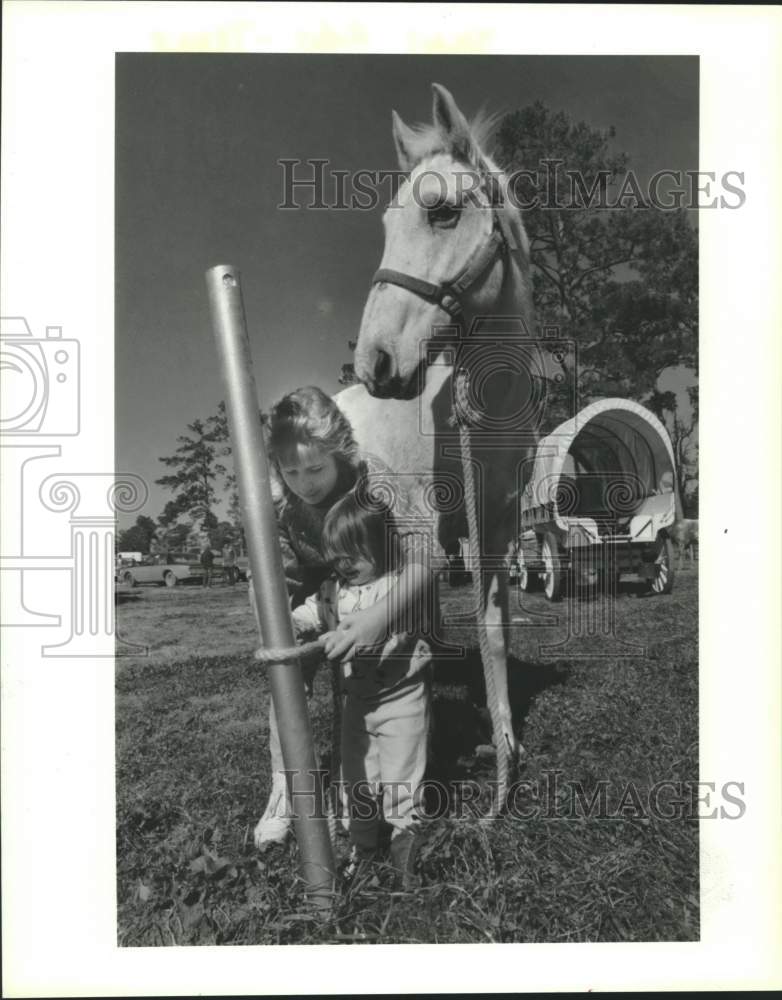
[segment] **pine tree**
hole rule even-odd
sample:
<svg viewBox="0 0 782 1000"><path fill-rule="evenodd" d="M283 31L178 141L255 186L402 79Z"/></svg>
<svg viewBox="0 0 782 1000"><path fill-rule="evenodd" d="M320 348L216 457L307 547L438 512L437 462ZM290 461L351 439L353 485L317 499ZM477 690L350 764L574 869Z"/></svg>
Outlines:
<svg viewBox="0 0 782 1000"><path fill-rule="evenodd" d="M173 525L173 518L185 514L203 530L208 531L218 523L213 510L217 503L215 486L221 467L217 461L219 441L215 427L215 418L209 418L205 421L198 419L187 425L188 434L177 436L178 447L172 456L161 456L158 460L175 471L156 480L157 484L174 493L173 501L167 506L163 516Z"/></svg>
<svg viewBox="0 0 782 1000"><path fill-rule="evenodd" d="M614 129L597 130L537 103L505 117L497 133L495 156L512 179L512 197L524 207L523 220L530 240L535 306L540 324L559 326L563 338L575 342L578 356L577 384L580 406L600 397L620 396L644 402L655 390L660 372L678 364L697 370L698 312L698 238L684 210L666 210L649 204L630 178L628 155L613 150Z"/></svg>

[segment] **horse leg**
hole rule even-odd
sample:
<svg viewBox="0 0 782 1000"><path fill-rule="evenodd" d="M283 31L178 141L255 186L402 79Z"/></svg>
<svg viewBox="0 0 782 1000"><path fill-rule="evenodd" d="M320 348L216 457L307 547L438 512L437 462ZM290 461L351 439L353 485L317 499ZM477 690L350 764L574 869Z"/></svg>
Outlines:
<svg viewBox="0 0 782 1000"><path fill-rule="evenodd" d="M482 611L491 658L491 670L497 706L497 719L492 718L496 730L499 723L499 732L494 732L494 741L499 761L501 753L506 757L509 765L515 761L522 750L514 734L508 687L508 647L509 599L507 571L498 571L488 577L484 592L484 605ZM487 699L491 695L487 689Z"/></svg>
<svg viewBox="0 0 782 1000"><path fill-rule="evenodd" d="M254 842L257 848L262 848L271 843L283 843L292 828L292 819L287 784L279 738L279 734L273 704L270 704L269 719L269 746L271 758L271 788L266 807L254 830Z"/></svg>

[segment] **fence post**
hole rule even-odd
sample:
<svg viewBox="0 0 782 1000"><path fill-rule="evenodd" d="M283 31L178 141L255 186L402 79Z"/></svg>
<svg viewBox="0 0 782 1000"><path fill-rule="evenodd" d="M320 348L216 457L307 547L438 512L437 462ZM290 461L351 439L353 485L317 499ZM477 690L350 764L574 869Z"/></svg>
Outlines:
<svg viewBox="0 0 782 1000"><path fill-rule="evenodd" d="M218 265L205 272L213 327L225 393L227 414L243 524L247 542L257 613L266 646L284 648L294 645L294 641L276 520L249 345L239 271L231 265ZM268 673L294 812L294 828L300 851L302 876L318 906L329 906L334 881L334 862L316 761L303 680L299 663L269 665Z"/></svg>

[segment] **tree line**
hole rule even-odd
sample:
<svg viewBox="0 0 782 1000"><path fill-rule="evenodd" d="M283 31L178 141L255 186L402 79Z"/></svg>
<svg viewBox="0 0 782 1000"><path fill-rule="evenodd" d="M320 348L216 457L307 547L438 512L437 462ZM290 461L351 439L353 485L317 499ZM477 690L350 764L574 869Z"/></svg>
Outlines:
<svg viewBox="0 0 782 1000"><path fill-rule="evenodd" d="M685 208L664 208L644 200L636 186L627 201L599 198L596 205L584 194L604 186L623 189L632 175L629 155L614 149L615 129L598 130L538 103L506 116L498 129L496 158L509 171L519 171L520 202L532 206L523 216L530 242L535 306L540 322L558 326L565 339L576 344L571 375L579 408L597 399L617 396L636 400L651 409L669 429L675 457L679 491L687 516L697 517L698 326L698 235ZM660 391L658 384L661 374L678 368L682 392ZM554 404L545 433L572 414L558 413ZM575 187L567 180L574 175L582 182ZM530 166L546 166L531 176Z"/></svg>
<svg viewBox="0 0 782 1000"><path fill-rule="evenodd" d="M195 420L186 426L186 433L177 436L177 447L172 455L159 457L159 461L170 471L154 481L173 494L156 520L148 516L139 516L133 526L119 533L117 545L119 551L182 551L200 548L208 538L209 546L218 550L229 543L245 551L245 542L235 475L231 462L231 450L225 404L220 401L216 414ZM223 500L226 504L227 519L219 519L217 513ZM263 413L258 417L263 422Z"/></svg>
<svg viewBox="0 0 782 1000"><path fill-rule="evenodd" d="M589 192L620 187L629 174L629 156L614 149L614 129L598 130L537 103L506 115L496 132L494 157L515 178L515 202L530 206L522 215L530 242L534 301L539 324L559 329L559 342L576 345L562 360L568 376L560 386L550 384L543 435L572 414L574 388L578 409L597 399L615 396L636 400L651 409L668 428L674 450L679 491L686 516L697 517L698 493L698 234L686 210L643 203L636 188L626 205L619 199L589 198ZM225 406L221 403L216 414L188 424L173 454L159 459L170 471L155 482L174 494L156 521L145 516L119 537L120 549L147 552L153 543L171 550L183 548L196 531L207 535L215 548L227 539L243 544L235 477L232 469ZM670 368L679 370L682 392L659 389L659 377ZM343 363L339 382L345 386L355 380L352 362ZM215 513L221 500L227 500L228 519L220 521Z"/></svg>

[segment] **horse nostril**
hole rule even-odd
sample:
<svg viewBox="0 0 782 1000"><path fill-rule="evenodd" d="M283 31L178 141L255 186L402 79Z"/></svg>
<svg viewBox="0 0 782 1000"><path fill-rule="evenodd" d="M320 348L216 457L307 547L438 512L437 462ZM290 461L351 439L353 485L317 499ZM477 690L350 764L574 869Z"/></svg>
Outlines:
<svg viewBox="0 0 782 1000"><path fill-rule="evenodd" d="M380 383L384 382L391 374L391 359L389 354L383 350L378 350L375 361L374 376L375 380Z"/></svg>

